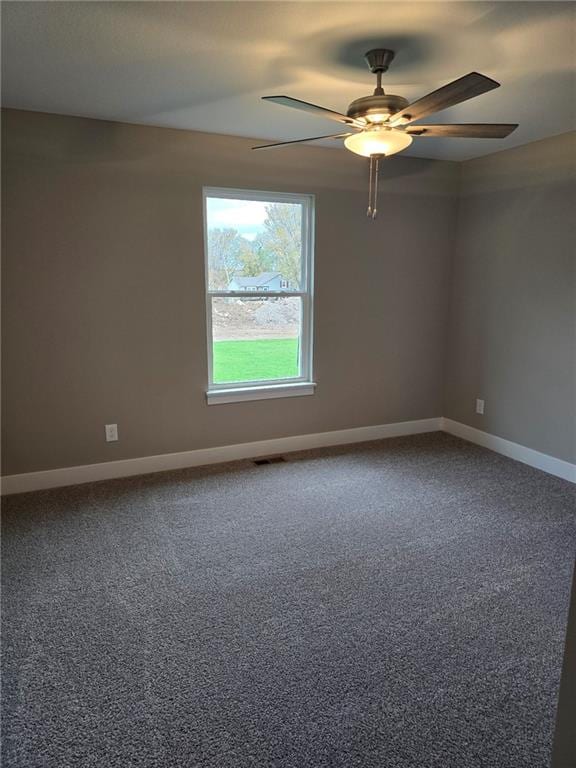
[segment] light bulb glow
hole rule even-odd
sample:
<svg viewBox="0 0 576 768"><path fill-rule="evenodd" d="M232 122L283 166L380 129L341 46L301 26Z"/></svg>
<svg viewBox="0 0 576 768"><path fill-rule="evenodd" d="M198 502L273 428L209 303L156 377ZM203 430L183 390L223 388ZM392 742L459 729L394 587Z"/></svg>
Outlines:
<svg viewBox="0 0 576 768"><path fill-rule="evenodd" d="M364 130L360 133L349 136L343 141L347 149L357 154L367 157L374 155L380 155L389 156L405 149L412 143L412 137L402 131L385 128L377 128L379 129Z"/></svg>
<svg viewBox="0 0 576 768"><path fill-rule="evenodd" d="M366 114L366 120L370 123L376 124L385 122L388 118L388 114L373 113L375 114Z"/></svg>

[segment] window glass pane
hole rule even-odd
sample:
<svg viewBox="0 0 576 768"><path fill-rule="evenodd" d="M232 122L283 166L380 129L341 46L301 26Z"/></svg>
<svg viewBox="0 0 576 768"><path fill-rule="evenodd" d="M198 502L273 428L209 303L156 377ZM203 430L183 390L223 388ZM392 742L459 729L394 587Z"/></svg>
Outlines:
<svg viewBox="0 0 576 768"><path fill-rule="evenodd" d="M301 297L254 297L248 298L226 298L216 297L212 299L213 377L214 383L243 382L295 378L300 376L301 315Z"/></svg>
<svg viewBox="0 0 576 768"><path fill-rule="evenodd" d="M206 201L209 290L257 291L261 290L274 291L300 290L302 283L302 204L208 197Z"/></svg>

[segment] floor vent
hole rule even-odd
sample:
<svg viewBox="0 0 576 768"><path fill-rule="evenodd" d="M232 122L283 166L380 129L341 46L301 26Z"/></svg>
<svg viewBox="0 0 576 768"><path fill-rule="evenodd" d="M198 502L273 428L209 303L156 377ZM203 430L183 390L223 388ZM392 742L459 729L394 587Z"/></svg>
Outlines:
<svg viewBox="0 0 576 768"><path fill-rule="evenodd" d="M280 457L262 458L253 460L253 463L258 466L278 463L285 462L284 457Z"/></svg>

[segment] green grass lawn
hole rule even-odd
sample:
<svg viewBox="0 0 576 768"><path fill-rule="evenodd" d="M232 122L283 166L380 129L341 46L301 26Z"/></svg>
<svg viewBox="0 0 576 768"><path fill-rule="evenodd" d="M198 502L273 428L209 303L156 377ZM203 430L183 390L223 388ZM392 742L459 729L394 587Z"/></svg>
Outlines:
<svg viewBox="0 0 576 768"><path fill-rule="evenodd" d="M214 383L254 381L258 380L291 378L299 375L298 362L299 338L283 338L281 339L270 339L219 341L214 342L213 351Z"/></svg>

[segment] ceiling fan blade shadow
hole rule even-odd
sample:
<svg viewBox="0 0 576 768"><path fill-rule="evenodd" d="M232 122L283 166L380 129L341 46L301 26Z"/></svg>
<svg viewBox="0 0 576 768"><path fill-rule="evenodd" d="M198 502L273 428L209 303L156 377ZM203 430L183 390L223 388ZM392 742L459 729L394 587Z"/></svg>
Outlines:
<svg viewBox="0 0 576 768"><path fill-rule="evenodd" d="M300 110L342 123L360 128L365 127L365 123L338 112L305 101L282 95L277 96L266 96L262 97L263 100L268 101L284 106Z"/></svg>
<svg viewBox="0 0 576 768"><path fill-rule="evenodd" d="M488 77L476 72L472 72L424 96L393 115L389 119L389 123L406 124L460 103L494 89L500 87L499 83Z"/></svg>
<svg viewBox="0 0 576 768"><path fill-rule="evenodd" d="M253 150L258 150L278 147L300 143L320 140L325 139L335 139L344 138L354 134L350 133L343 133L341 134L337 134L313 137L269 144L252 147Z"/></svg>
<svg viewBox="0 0 576 768"><path fill-rule="evenodd" d="M441 124L439 125L414 125L406 127L406 133L412 136L433 136L473 138L504 138L511 134L518 126L518 124Z"/></svg>

